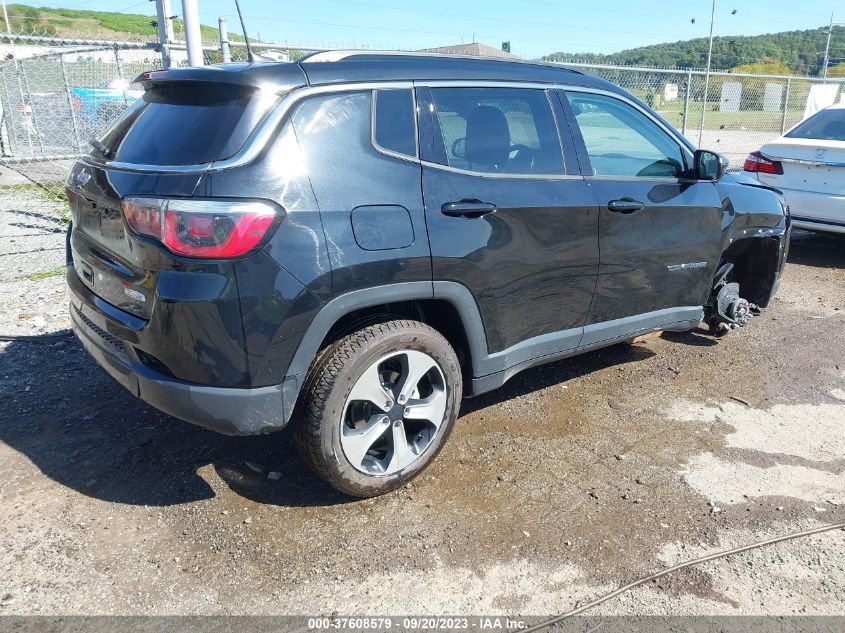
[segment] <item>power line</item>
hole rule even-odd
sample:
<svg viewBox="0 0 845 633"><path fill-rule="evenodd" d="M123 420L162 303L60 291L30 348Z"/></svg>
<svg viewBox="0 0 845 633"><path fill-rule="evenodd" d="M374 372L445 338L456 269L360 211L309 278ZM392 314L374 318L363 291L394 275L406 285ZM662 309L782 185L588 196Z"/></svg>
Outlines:
<svg viewBox="0 0 845 633"><path fill-rule="evenodd" d="M660 33L600 28L579 26L575 27L569 23L564 24L545 21L540 22L520 19L502 18L495 18L487 16L414 8L357 0L328 0L337 4L383 9L427 15L450 17L459 17L468 19L488 21L503 24L519 24L549 28L641 35L648 35L658 37L667 37L665 32ZM541 0L524 0L535 4L547 6L576 8L590 11L665 20L668 18L664 15L655 15L635 12L599 9L594 7L584 7L577 5L554 3ZM685 22L690 18L686 17L671 17L670 20L681 20ZM756 37L753 35L737 35L736 37ZM705 35L699 37L706 39Z"/></svg>
<svg viewBox="0 0 845 633"><path fill-rule="evenodd" d="M293 24L306 24L320 26L346 27L358 29L438 35L447 35L451 37L461 37L459 35L420 30L375 26L371 24L336 23L330 22L267 17L269 16L245 16L249 20L269 21ZM588 27L574 27L562 25L545 25L555 28L567 28L571 30L634 35L652 35L658 37L662 35L658 33L650 33L639 31L628 31ZM486 37L497 39L504 37L509 37L511 35L483 33ZM531 42L540 43L548 43L550 42L532 38ZM456 14L449 14L453 17L473 17ZM490 19L505 24L511 21ZM200 12L205 15L213 15L209 12ZM533 23L523 22L526 24L539 25L539 23ZM376 8L380 5L368 5ZM341 3L341 0L334 0Z"/></svg>
<svg viewBox="0 0 845 633"><path fill-rule="evenodd" d="M653 14L629 11L612 10L601 7L558 3L545 0L523 0L524 2L534 4L558 8L567 8L605 14L612 14L653 19L658 19L662 21L670 20L687 22L694 16L690 15L690 11L685 8L685 15L668 16L664 13L660 14ZM792 26L793 21L777 21L773 22L767 18L767 21L771 24L783 24ZM796 12L794 13L807 17L807 11Z"/></svg>
<svg viewBox="0 0 845 633"><path fill-rule="evenodd" d="M128 6L123 8L116 11L117 13L121 13L130 9L138 7L144 5L148 4L148 0L141 0L143 1Z"/></svg>
<svg viewBox="0 0 845 633"><path fill-rule="evenodd" d="M540 0L523 0L528 3L559 8L566 8L594 12L598 12L604 14L608 13L612 14L659 19L665 20L667 16L665 15L646 14L638 12L633 12L604 9L606 8L590 7L581 5L565 4ZM687 21L688 17L678 17L674 19Z"/></svg>

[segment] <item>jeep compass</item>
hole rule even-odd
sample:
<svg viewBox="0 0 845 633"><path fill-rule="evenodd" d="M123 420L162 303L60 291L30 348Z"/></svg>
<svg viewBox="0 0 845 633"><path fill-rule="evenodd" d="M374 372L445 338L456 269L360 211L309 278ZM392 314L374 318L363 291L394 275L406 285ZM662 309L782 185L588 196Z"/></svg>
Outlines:
<svg viewBox="0 0 845 633"><path fill-rule="evenodd" d="M292 62L223 65L147 72L135 80L143 94L100 136L68 176L67 189L72 215L67 271L74 331L95 361L131 393L172 416L225 434L266 434L293 425L300 454L321 477L349 496L373 496L397 488L428 466L446 443L464 398L493 390L524 369L654 332L691 330L703 321L718 335L743 325L775 293L786 257L791 220L779 192L727 172L724 158L696 148L640 100L604 80L551 64L417 54L330 51Z"/></svg>

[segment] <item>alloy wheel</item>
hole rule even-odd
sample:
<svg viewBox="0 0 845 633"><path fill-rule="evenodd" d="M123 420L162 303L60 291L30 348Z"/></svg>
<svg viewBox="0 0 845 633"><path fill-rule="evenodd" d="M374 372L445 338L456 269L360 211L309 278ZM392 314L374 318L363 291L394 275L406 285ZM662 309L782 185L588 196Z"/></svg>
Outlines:
<svg viewBox="0 0 845 633"><path fill-rule="evenodd" d="M443 371L432 357L420 351L403 350L388 354L369 366L357 380L345 402L341 424L341 445L347 459L356 470L372 476L390 475L406 468L422 457L437 435L444 420L447 404L447 393Z"/></svg>

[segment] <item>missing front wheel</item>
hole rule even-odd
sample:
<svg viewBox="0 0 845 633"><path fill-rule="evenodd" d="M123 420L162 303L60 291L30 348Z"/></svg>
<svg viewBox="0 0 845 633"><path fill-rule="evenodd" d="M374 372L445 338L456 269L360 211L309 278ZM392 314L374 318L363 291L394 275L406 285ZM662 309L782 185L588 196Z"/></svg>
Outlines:
<svg viewBox="0 0 845 633"><path fill-rule="evenodd" d="M737 328L745 326L752 317L760 313L759 307L740 296L740 287L738 283L729 281L730 274L733 269L733 264L725 264L717 273L715 282L706 309L705 319L713 335L722 336Z"/></svg>

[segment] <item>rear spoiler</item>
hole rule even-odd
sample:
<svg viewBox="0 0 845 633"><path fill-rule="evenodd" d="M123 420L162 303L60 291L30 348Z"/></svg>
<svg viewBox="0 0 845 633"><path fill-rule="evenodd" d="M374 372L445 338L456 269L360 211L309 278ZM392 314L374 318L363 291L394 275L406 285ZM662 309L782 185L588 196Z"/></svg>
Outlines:
<svg viewBox="0 0 845 633"><path fill-rule="evenodd" d="M198 67L175 68L149 71L140 74L132 82L131 86L136 89L148 89L157 83L186 82L197 82L236 85L265 89L279 93L286 92L294 88L307 85L307 79L300 66L294 62L279 62L275 63L247 64L243 63Z"/></svg>

